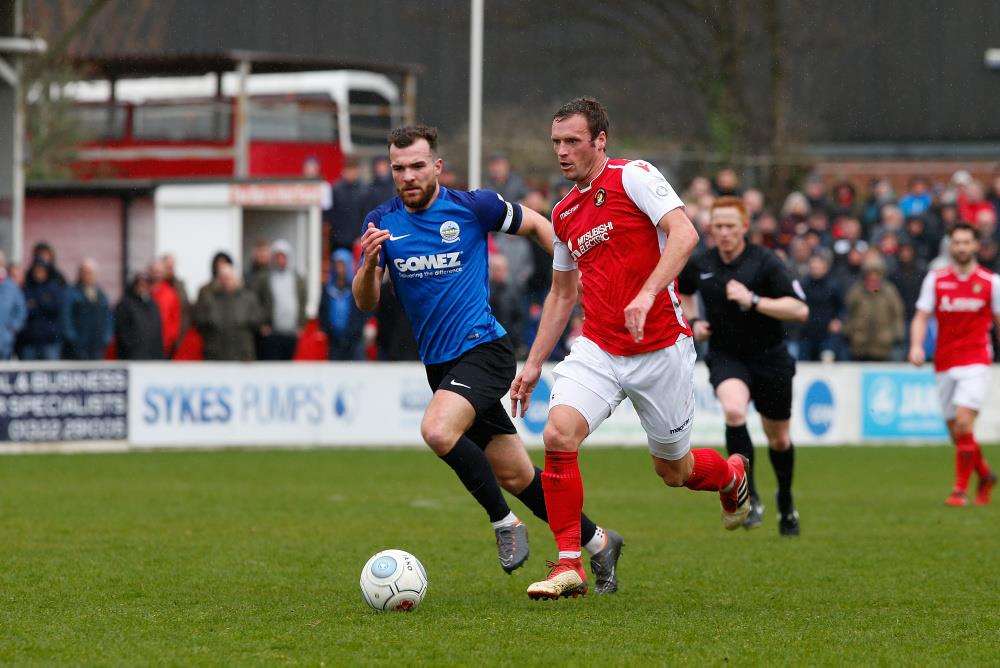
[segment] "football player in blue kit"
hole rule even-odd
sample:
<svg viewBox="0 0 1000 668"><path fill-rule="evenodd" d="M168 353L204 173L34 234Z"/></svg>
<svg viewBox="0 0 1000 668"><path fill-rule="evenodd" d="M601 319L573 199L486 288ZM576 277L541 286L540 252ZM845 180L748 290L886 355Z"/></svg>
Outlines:
<svg viewBox="0 0 1000 668"><path fill-rule="evenodd" d="M487 190L462 191L446 188L437 181L444 165L437 153L437 129L421 125L396 128L389 135L389 157L397 195L366 215L361 238L363 256L352 286L356 303L364 312L376 309L384 274L388 273L413 330L433 395L422 420L421 433L428 446L453 469L469 492L485 510L494 529L501 568L510 574L528 558L527 529L507 505L501 487L520 499L541 520L548 521L539 469L533 466L511 420L501 404L516 373L516 360L509 336L490 310L488 280L488 234L493 231L530 237L551 255L553 240L552 226L544 216ZM617 591L616 567L623 541L617 533L599 527L583 515L581 542L591 555L597 593Z"/></svg>

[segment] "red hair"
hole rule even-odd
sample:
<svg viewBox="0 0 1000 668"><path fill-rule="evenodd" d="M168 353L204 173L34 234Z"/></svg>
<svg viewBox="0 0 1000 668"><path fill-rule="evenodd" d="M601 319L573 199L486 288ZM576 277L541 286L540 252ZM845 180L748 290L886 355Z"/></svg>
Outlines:
<svg viewBox="0 0 1000 668"><path fill-rule="evenodd" d="M741 198L733 196L723 196L715 199L711 207L713 214L716 209L725 208L736 208L740 213L743 222L748 222L749 216L745 204Z"/></svg>

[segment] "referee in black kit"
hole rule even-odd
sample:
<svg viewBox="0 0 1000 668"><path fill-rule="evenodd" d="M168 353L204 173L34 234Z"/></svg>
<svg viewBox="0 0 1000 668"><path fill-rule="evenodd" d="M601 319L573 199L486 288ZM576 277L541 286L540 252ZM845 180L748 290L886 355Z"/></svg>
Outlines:
<svg viewBox="0 0 1000 668"><path fill-rule="evenodd" d="M733 197L720 197L713 203L709 230L716 247L692 259L679 277L679 292L696 340L709 339L709 351L706 358L711 383L725 414L727 452L744 454L751 462L748 478L751 495L751 511L743 525L749 529L761 525L764 508L758 497L753 478L753 447L746 424L748 404L753 399L768 440L770 458L778 483L779 534L796 537L799 533L798 514L794 507L791 491L795 453L789 435L792 400L792 384L796 365L785 345L782 321L806 321L809 315L804 293L782 262L768 249L748 242L749 217L741 199ZM699 292L707 310L706 320L699 317L698 305L692 295Z"/></svg>

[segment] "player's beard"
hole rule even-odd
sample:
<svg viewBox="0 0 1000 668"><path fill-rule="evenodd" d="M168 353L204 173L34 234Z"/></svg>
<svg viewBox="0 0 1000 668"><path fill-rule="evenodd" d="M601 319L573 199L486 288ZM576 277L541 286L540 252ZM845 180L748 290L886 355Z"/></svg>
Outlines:
<svg viewBox="0 0 1000 668"><path fill-rule="evenodd" d="M975 255L971 252L966 253L952 254L951 259L955 266L961 269L967 269L972 264L975 259Z"/></svg>
<svg viewBox="0 0 1000 668"><path fill-rule="evenodd" d="M416 210L421 210L427 207L434 195L437 185L437 181L432 181L426 188L416 187L420 189L419 196L414 199L414 194L411 192L407 193L404 189L397 192L407 207Z"/></svg>

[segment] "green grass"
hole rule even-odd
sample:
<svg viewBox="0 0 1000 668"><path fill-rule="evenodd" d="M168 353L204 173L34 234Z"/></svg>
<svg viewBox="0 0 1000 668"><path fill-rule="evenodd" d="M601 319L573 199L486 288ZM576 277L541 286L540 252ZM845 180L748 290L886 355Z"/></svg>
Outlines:
<svg viewBox="0 0 1000 668"><path fill-rule="evenodd" d="M497 565L490 526L453 476L430 452L415 450L280 451L0 457L0 663L156 664L570 664L993 664L1000 664L1000 506L951 509L942 504L951 482L952 454L948 448L805 448L798 450L796 487L804 534L799 540L779 539L771 503L764 528L751 533L722 531L715 495L665 488L654 476L643 450L594 449L583 452L588 510L598 522L619 530L626 538L619 595L533 603L523 593L555 549L546 527L511 502L528 523L534 552L526 567L508 578ZM360 568L371 554L386 547L404 548L420 557L430 577L430 590L422 606L412 614L378 614L363 604L357 585ZM770 499L775 484L765 454L758 451L762 492ZM985 452L1000 463L1000 447Z"/></svg>

